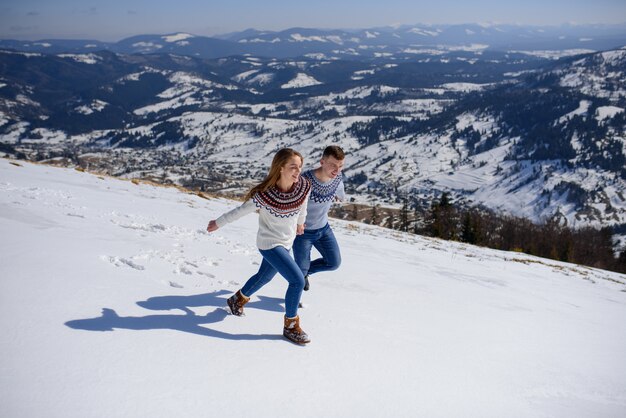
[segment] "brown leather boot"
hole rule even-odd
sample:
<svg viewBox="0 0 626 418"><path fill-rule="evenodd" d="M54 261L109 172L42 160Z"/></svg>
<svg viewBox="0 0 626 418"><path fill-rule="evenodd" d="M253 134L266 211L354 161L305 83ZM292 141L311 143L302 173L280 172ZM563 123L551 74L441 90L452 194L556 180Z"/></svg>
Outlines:
<svg viewBox="0 0 626 418"><path fill-rule="evenodd" d="M310 342L308 335L300 328L299 323L299 316L292 318L287 318L285 315L284 320L284 326L283 335L288 339L293 342L297 344L302 345L306 344Z"/></svg>
<svg viewBox="0 0 626 418"><path fill-rule="evenodd" d="M251 298L244 296L240 289L232 296L227 300L227 302L232 314L238 316L243 316L244 314L243 307Z"/></svg>

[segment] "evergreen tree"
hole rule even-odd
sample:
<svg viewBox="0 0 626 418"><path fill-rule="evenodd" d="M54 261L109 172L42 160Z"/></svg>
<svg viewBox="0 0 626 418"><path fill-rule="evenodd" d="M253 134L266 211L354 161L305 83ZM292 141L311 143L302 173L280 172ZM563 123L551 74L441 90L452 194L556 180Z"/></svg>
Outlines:
<svg viewBox="0 0 626 418"><path fill-rule="evenodd" d="M456 216L456 211L450 200L449 193L444 191L441 198L438 202L434 202L431 209L431 218L430 231L432 236L447 239L455 239L457 236L457 230L456 225L457 221Z"/></svg>
<svg viewBox="0 0 626 418"><path fill-rule="evenodd" d="M409 231L408 230L409 225L408 212L409 211L408 204L408 200L405 196L403 203L400 213L400 229L405 232Z"/></svg>
<svg viewBox="0 0 626 418"><path fill-rule="evenodd" d="M475 228L473 220L470 211L466 211L463 217L463 221L461 233L461 241L471 244L476 244L477 241Z"/></svg>
<svg viewBox="0 0 626 418"><path fill-rule="evenodd" d="M378 211L378 204L375 204L372 208L371 223L374 225L378 225L379 221L380 221Z"/></svg>

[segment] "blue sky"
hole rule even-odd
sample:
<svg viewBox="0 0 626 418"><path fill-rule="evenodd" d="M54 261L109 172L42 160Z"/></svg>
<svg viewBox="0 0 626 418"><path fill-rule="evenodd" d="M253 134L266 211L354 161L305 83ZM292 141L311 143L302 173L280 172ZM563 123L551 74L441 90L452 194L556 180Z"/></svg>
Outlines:
<svg viewBox="0 0 626 418"><path fill-rule="evenodd" d="M253 28L263 30L280 30L292 27L339 28L363 28L401 24L434 23L480 23L489 22L543 25L559 25L565 23L626 23L626 0L432 0L428 1L416 0L318 0L314 1L282 0L203 0L115 0L101 1L79 0L0 0L0 38L9 39L75 38L114 41L137 34L162 34L183 31L199 35L212 35Z"/></svg>

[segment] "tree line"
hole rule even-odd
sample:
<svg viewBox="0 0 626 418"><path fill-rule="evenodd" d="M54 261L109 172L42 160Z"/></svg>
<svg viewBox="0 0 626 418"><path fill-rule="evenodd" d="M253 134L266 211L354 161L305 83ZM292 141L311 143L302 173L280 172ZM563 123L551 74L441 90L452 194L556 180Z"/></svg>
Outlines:
<svg viewBox="0 0 626 418"><path fill-rule="evenodd" d="M613 245L613 232L610 227L596 228L591 227L573 228L564 225L559 218L555 217L538 224L526 219L509 215L498 215L488 210L476 208L462 209L453 205L447 194L443 194L439 201L434 202L430 210L426 212L423 224L417 229L427 235L507 251L517 251L541 257L626 273L626 249L615 256Z"/></svg>
<svg viewBox="0 0 626 418"><path fill-rule="evenodd" d="M600 228L587 227L573 228L565 225L556 217L538 224L527 219L510 215L497 214L487 209L474 207L468 208L457 206L452 202L448 193L444 193L439 199L432 202L430 207L420 208L411 206L408 199L404 199L400 209L383 208L378 205L373 206L353 205L335 207L331 212L331 216L345 219L356 220L385 227L426 236L452 240L505 251L514 251L550 259L584 265L592 267L626 273L626 247L616 254L613 245L613 229L608 227Z"/></svg>

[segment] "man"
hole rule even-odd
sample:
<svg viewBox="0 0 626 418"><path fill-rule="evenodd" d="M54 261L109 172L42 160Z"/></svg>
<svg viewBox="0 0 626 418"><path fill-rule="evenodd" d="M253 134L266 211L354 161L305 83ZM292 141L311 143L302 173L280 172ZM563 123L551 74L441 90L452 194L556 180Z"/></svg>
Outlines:
<svg viewBox="0 0 626 418"><path fill-rule="evenodd" d="M328 146L324 151L318 168L304 172L302 176L308 178L311 183L311 193L309 199L304 233L296 237L293 246L294 259L305 277L304 291L309 291L309 276L319 272L336 270L341 263L341 257L338 245L333 232L328 223L328 212L334 200L345 200L345 192L341 172L343 168L345 155L342 149L338 146ZM322 257L311 261L310 257L312 245L319 251Z"/></svg>

